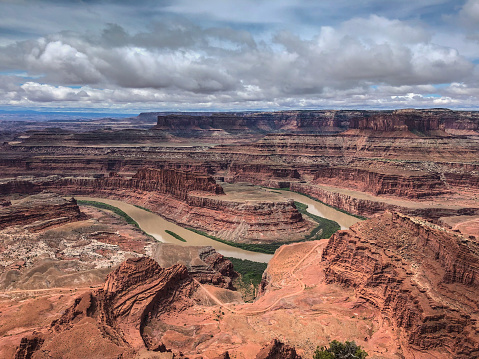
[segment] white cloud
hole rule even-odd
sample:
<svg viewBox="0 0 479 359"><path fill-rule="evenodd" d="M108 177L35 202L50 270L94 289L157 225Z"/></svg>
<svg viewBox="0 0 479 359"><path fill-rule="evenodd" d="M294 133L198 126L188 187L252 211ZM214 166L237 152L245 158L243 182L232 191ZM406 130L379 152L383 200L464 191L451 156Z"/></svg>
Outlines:
<svg viewBox="0 0 479 359"><path fill-rule="evenodd" d="M33 102L41 102L64 101L76 101L83 100L88 98L88 94L84 90L76 91L67 87L57 87L45 84L41 84L33 82L28 82L20 86L21 90L23 90L25 98Z"/></svg>
<svg viewBox="0 0 479 359"><path fill-rule="evenodd" d="M341 28L341 32L348 34L352 34L359 39L363 39L367 43L371 42L375 44L395 43L408 44L424 43L430 41L431 35L424 29L418 26L413 26L400 20L387 18L375 15L371 15L367 18L354 18L342 24Z"/></svg>
<svg viewBox="0 0 479 359"><path fill-rule="evenodd" d="M457 104L454 96L466 97L455 87L438 90L433 85L456 82L476 89L475 65L465 58L456 49L431 41L437 38L420 23L413 23L376 15L350 19L334 26L320 26L314 36L302 37L297 33L286 30L275 32L269 41L251 31L224 26L203 27L183 19L152 24L149 31L144 30L133 32L117 24L108 24L101 31L84 33L64 32L49 35L0 47L0 71L18 70L27 72L27 77L12 76L3 81L0 72L0 103L7 104L61 102L78 106L134 106L142 104L195 108L217 106L221 108L262 108L278 106L375 106L400 105L408 101L412 104L434 105L441 102ZM278 6L278 11L291 7L293 2L284 0ZM226 9L232 3L225 2ZM273 6L267 1L263 5Z"/></svg>
<svg viewBox="0 0 479 359"><path fill-rule="evenodd" d="M469 25L471 25L477 27L479 26L479 0L467 0L463 7L462 8L459 14L461 19Z"/></svg>

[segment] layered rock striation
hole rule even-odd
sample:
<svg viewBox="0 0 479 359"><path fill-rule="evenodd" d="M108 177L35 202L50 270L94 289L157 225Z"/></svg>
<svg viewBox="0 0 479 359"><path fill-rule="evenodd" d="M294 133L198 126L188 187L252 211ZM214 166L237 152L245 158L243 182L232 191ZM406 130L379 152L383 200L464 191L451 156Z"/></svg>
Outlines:
<svg viewBox="0 0 479 359"><path fill-rule="evenodd" d="M190 193L204 195L217 195L224 194L222 187L216 184L215 180L209 176L168 169L155 169L143 168L130 178L126 178L115 176L96 178L63 178L53 183L47 183L44 185L58 188L67 187L74 187L81 191L82 189L107 190L112 189L142 191L172 195L176 198L185 201Z"/></svg>
<svg viewBox="0 0 479 359"><path fill-rule="evenodd" d="M153 259L146 257L129 259L121 264L117 269L108 275L103 288L90 292L85 293L75 300L74 304L57 319L52 322L50 332L38 337L35 341L36 346L28 345L33 339L22 340L22 345L18 348L17 353L23 353L28 348L30 357L43 357L41 353L48 352L49 357L62 357L66 355L73 358L96 357L102 356L106 358L131 357L141 349L148 349L154 351L167 351L160 343L155 347L150 347L151 342L145 341L143 330L149 320L179 292L186 297L194 288L194 284L185 266L181 265L176 265L169 268L161 268Z"/></svg>
<svg viewBox="0 0 479 359"><path fill-rule="evenodd" d="M356 189L376 195L387 194L394 195L399 197L418 198L425 196L434 196L447 193L447 188L441 180L439 174L418 173L403 171L400 173L382 173L360 168L336 167L324 167L317 170L314 174L314 182L322 184L335 184L340 183L344 186L349 188Z"/></svg>
<svg viewBox="0 0 479 359"><path fill-rule="evenodd" d="M29 196L21 200L16 201L7 206L0 206L0 229L17 225L26 226L33 231L43 229L51 226L80 220L84 218L74 198L67 200L53 193L42 193Z"/></svg>
<svg viewBox="0 0 479 359"><path fill-rule="evenodd" d="M96 145L80 146L34 144L26 139L21 143L3 145L4 152L0 156L0 168L6 175L59 173L79 177L83 175L106 175L112 171L130 175L144 166L194 172L231 182L245 181L270 187L291 187L302 185L328 185L383 196L414 201L454 198L464 199L464 206L475 206L472 193L479 188L478 141L479 113L438 109L415 110L414 109L391 111L289 111L269 113L184 113L172 114L160 113L142 114L140 118L157 120L157 126L151 131L171 142L166 146L105 146L99 137ZM378 200L374 207L387 207L387 202ZM28 183L14 185L28 191ZM358 206L346 202L342 210ZM6 192L16 190L0 186ZM367 208L360 214L369 216ZM189 146L174 145L181 142Z"/></svg>
<svg viewBox="0 0 479 359"><path fill-rule="evenodd" d="M262 200L246 201L228 199L223 190L210 176L190 173L171 169L141 169L131 178L115 176L95 178L84 178L70 177L53 180L37 181L28 185L23 182L19 185L9 182L0 185L0 189L10 190L15 189L33 191L49 190L66 195L88 195L122 200L149 208L169 220L204 231L223 239L240 242L257 241L285 241L301 239L310 232L314 224L304 219L295 206L293 200L275 201Z"/></svg>
<svg viewBox="0 0 479 359"><path fill-rule="evenodd" d="M325 278L328 283L338 283L344 286L353 288L360 298L379 309L384 321L399 329L399 337L408 345L424 350L443 350L455 358L470 358L479 356L479 322L479 244L458 234L420 220L400 214L389 212L383 215L356 225L347 231L340 231L332 236L323 252L322 257L326 262Z"/></svg>
<svg viewBox="0 0 479 359"><path fill-rule="evenodd" d="M391 111L330 110L306 111L297 111L218 113L177 113L173 114L157 113L141 113L139 117L147 117L151 120L157 118L157 124L154 129L185 136L213 130L221 130L231 133L259 133L263 134L279 132L300 133L336 133L348 129L358 129L380 131L407 131L436 136L445 134L444 130L454 132L461 131L477 131L479 127L479 117L477 112L455 111L444 109L407 109Z"/></svg>
<svg viewBox="0 0 479 359"><path fill-rule="evenodd" d="M323 187L304 183L292 182L288 184L290 189L294 191L306 194L335 207L340 208L354 214L369 217L388 211L393 211L415 216L419 216L427 219L436 222L442 217L457 216L465 215L470 216L474 216L479 214L479 207L466 207L460 208L436 206L408 207L401 203L396 204L378 200L356 197L352 194L337 192L332 189L327 189Z"/></svg>
<svg viewBox="0 0 479 359"><path fill-rule="evenodd" d="M379 135L383 132L402 132L405 137L408 131L411 135L418 134L423 134L436 135L441 134L446 135L445 131L445 123L441 120L441 116L428 113L425 117L423 112L407 110L398 110L390 113L369 113L359 117L355 117L350 120L349 129L362 130L371 130Z"/></svg>
<svg viewBox="0 0 479 359"><path fill-rule="evenodd" d="M52 323L52 328L55 334L71 328L85 317L95 318L99 325L110 327L112 331L112 336L115 342L137 350L145 346L142 335L144 326L148 320L158 309L159 303L181 287L188 287L192 285L186 266L177 265L164 269L159 266L153 259L146 257L129 259L121 264L119 268L108 275L103 288L79 298L71 308L57 320Z"/></svg>
<svg viewBox="0 0 479 359"><path fill-rule="evenodd" d="M348 121L352 116L359 115L361 111L343 111L325 110L323 111L293 111L245 113L217 113L195 114L182 113L172 114L160 114L157 118L157 124L152 130L159 130L179 136L186 137L196 135L196 136L216 130L220 130L232 134L263 134L274 132L322 133L337 133L347 128Z"/></svg>

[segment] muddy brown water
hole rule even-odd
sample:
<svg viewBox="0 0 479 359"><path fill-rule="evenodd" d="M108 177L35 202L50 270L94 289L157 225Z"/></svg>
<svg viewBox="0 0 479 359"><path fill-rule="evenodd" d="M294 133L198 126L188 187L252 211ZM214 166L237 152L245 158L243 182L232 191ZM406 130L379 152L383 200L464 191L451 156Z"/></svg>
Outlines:
<svg viewBox="0 0 479 359"><path fill-rule="evenodd" d="M305 196L298 193L287 191L283 191L279 190L274 192L278 194L287 199L292 199L298 202L304 203L308 206L307 211L312 214L329 219L335 221L340 225L341 229L347 229L354 224L360 221L360 219L345 213L339 211L331 207L325 205L317 201L315 201Z"/></svg>
<svg viewBox="0 0 479 359"><path fill-rule="evenodd" d="M84 200L102 202L116 207L122 210L137 222L141 229L152 236L160 242L169 243L185 246L211 246L220 253L227 257L231 257L266 263L272 258L272 255L248 251L219 242L193 232L165 219L158 215L122 201L109 199L81 196L77 196L77 200ZM290 198L307 205L310 213L336 221L344 229L359 221L359 219L336 210L297 193L277 191L285 198ZM165 230L171 231L182 237L186 242L181 241L166 233Z"/></svg>
<svg viewBox="0 0 479 359"><path fill-rule="evenodd" d="M160 242L169 243L185 246L213 246L217 251L225 256L267 263L272 257L272 255L248 251L219 242L186 229L155 214L121 201L109 199L91 197L77 196L76 199L81 200L95 201L105 203L116 207L122 210L138 223L141 229L152 236ZM181 241L166 233L165 230L172 231L187 241L185 242Z"/></svg>

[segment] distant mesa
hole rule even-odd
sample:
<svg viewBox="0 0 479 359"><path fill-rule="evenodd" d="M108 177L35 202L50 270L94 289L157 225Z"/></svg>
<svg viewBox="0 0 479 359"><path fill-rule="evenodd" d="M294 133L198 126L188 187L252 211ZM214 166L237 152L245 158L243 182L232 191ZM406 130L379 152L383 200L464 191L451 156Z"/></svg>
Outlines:
<svg viewBox="0 0 479 359"><path fill-rule="evenodd" d="M436 137L444 137L449 135L445 132L448 118L455 113L441 111L441 112L410 110L396 110L396 111L380 113L365 113L363 116L351 118L349 125L349 130L345 134L365 134L369 132L370 134L389 133L390 136L397 137L403 136L406 137L429 136Z"/></svg>
<svg viewBox="0 0 479 359"><path fill-rule="evenodd" d="M405 109L389 111L339 110L295 111L263 112L213 113L190 113L158 114L157 119L157 125L151 129L164 131L179 136L192 136L221 130L227 133L239 135L247 133L251 134L286 133L309 134L333 134L348 130L352 134L356 130L365 130L383 132L403 132L404 136L408 131L410 136L446 136L450 134L464 134L479 130L479 116L476 112L454 111L446 109Z"/></svg>

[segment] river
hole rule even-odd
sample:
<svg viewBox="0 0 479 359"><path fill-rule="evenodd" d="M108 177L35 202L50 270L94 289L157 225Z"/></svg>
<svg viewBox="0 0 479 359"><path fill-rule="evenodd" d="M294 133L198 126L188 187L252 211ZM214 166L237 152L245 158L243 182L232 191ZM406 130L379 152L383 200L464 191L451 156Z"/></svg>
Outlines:
<svg viewBox="0 0 479 359"><path fill-rule="evenodd" d="M278 190L270 190L275 193L279 194L286 199L292 199L298 202L304 203L308 206L307 211L312 214L335 221L340 225L341 229L347 229L354 224L360 221L360 219L332 208L317 201L313 200L308 197L295 192Z"/></svg>
<svg viewBox="0 0 479 359"><path fill-rule="evenodd" d="M165 219L158 215L122 201L109 199L80 196L76 196L75 199L102 202L114 206L122 210L138 223L141 229L152 236L160 242L169 243L186 246L211 246L220 253L227 257L231 257L266 263L272 258L272 255L248 251L219 242L193 232ZM360 220L338 211L297 193L281 191L283 196L308 205L308 210L310 213L334 220L340 224L341 228L346 228ZM172 231L187 241L183 242L166 233L165 230Z"/></svg>

